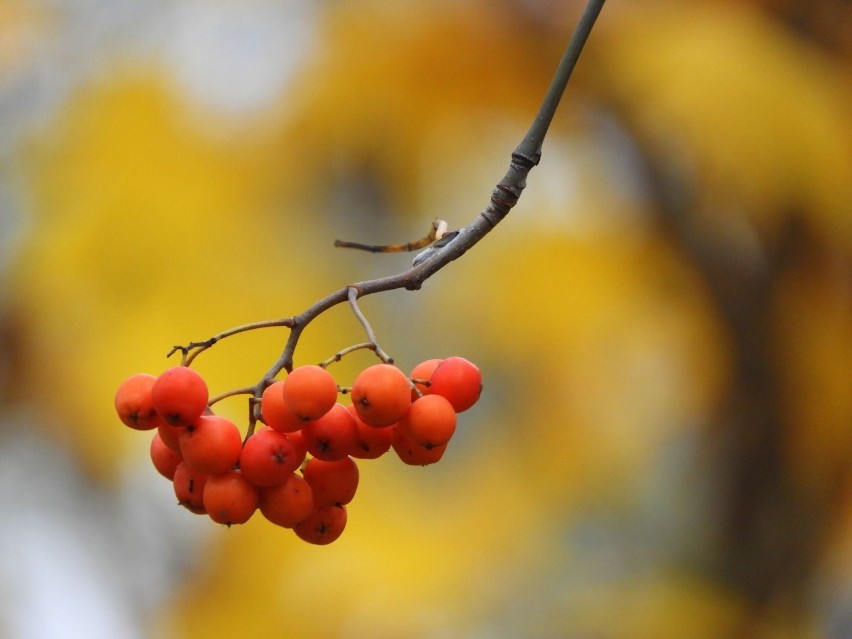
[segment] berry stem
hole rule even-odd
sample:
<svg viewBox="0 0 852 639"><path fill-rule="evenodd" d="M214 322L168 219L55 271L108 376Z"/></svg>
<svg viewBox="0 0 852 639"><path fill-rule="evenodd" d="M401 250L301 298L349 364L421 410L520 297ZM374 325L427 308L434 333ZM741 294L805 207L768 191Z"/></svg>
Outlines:
<svg viewBox="0 0 852 639"><path fill-rule="evenodd" d="M349 346L339 351L329 358L319 364L322 368L326 368L332 364L341 361L344 356L352 352L359 350L371 350L376 353L377 345L373 342L363 342Z"/></svg>
<svg viewBox="0 0 852 639"><path fill-rule="evenodd" d="M393 359L379 346L374 332L370 324L360 309L357 303L357 299L359 295L359 289L355 286L348 287L348 300L353 313L361 324L374 351L379 358L385 363L393 363Z"/></svg>
<svg viewBox="0 0 852 639"><path fill-rule="evenodd" d="M219 394L209 399L208 404L211 407L218 402L229 397L241 395L255 395L255 386L250 387L244 387L230 390Z"/></svg>

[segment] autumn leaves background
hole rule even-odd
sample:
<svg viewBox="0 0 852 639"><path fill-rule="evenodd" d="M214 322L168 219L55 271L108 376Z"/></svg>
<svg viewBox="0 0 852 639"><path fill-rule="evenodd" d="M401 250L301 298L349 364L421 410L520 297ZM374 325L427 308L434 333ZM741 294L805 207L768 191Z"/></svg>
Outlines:
<svg viewBox="0 0 852 639"><path fill-rule="evenodd" d="M162 505L171 487L148 469L146 445L116 423L110 402L117 383L133 371L161 372L169 347L246 322L294 314L348 282L403 271L411 256L363 254L332 249L334 237L381 244L419 238L436 216L462 227L481 210L538 105L581 7L575 2L227 2L66 4L0 3L0 247L2 331L0 370L0 501L8 514L0 541L0 626L12 636L53 636L37 612L51 592L55 615L91 636L209 636L233 632L257 636L366 637L842 637L850 619L850 460L852 456L852 98L849 11L841 2L610 1L595 28L519 205L492 234L413 293L397 291L361 302L383 345L405 369L426 357L458 353L480 364L486 389L439 469L371 464L344 537L332 547L312 550L260 521L226 531ZM215 392L256 382L278 354L286 335L273 329L219 344L196 363ZM321 318L304 334L297 362L314 363L361 339L357 321L342 307ZM352 377L371 357L338 364L337 378ZM225 409L242 420L242 399Z"/></svg>

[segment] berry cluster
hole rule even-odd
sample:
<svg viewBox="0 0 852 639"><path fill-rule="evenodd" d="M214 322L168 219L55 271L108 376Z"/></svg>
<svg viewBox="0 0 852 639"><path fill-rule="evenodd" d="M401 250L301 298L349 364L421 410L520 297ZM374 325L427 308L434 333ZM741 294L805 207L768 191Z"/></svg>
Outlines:
<svg viewBox="0 0 852 639"><path fill-rule="evenodd" d="M213 413L209 405L208 387L199 373L186 366L171 367L159 376L136 374L123 381L115 396L115 407L121 422L136 430L156 430L149 449L155 468L173 483L178 503L194 513L207 515L216 522L228 525L245 523L258 510L272 523L294 530L301 539L314 544L327 544L338 538L347 523L346 505L353 499L360 479L355 459L376 459L392 448L404 464L427 465L439 461L456 429L456 415L476 403L482 389L480 369L461 356L422 361L408 376L392 364L382 363L365 368L355 379L351 389L341 389L326 368L310 365L295 368L286 378L266 386L260 399L260 419L264 425L255 430L252 426L244 440L236 423ZM347 406L337 401L340 394L350 393L352 403Z"/></svg>

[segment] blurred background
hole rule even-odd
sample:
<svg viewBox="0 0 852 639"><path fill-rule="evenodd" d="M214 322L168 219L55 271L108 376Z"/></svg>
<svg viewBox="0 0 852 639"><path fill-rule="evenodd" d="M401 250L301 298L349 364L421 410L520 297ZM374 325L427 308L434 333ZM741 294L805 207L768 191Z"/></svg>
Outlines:
<svg viewBox="0 0 852 639"><path fill-rule="evenodd" d="M111 407L116 386L131 373L164 371L168 349L242 323L293 315L346 283L404 271L412 258L332 249L335 237L376 244L422 237L437 216L463 227L483 209L535 113L583 3L550 0L292 0L286 1L0 0L0 512L0 636L12 639L193 637L405 638L852 638L852 11L845 0L646 0L605 5L518 206L490 235L415 291L365 297L362 306L384 347L406 371L423 359L459 354L479 364L486 386L439 465L407 468L392 455L360 464L361 481L343 537L329 547L313 547L258 517L229 530L177 507L171 486L149 464L149 436L120 425ZM279 355L287 333L271 329L228 339L196 360L213 393L255 383ZM344 306L312 323L296 352L296 364L314 363L363 338L359 324ZM359 352L332 368L344 386L374 358ZM245 401L221 403L221 411L245 424Z"/></svg>

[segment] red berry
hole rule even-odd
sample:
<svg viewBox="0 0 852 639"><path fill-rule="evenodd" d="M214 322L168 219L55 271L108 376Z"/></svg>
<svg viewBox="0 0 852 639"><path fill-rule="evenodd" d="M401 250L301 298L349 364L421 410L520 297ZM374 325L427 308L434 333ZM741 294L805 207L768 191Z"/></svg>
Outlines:
<svg viewBox="0 0 852 639"><path fill-rule="evenodd" d="M284 381L276 381L265 389L261 400L261 414L264 422L272 429L283 432L293 432L299 430L304 425L304 421L285 404L283 393Z"/></svg>
<svg viewBox="0 0 852 639"><path fill-rule="evenodd" d="M202 415L207 406L208 398L208 388L202 377L195 370L182 366L178 366L169 369L160 375L154 383L151 390L153 405L156 410L165 421L174 426L186 425Z"/></svg>
<svg viewBox="0 0 852 639"><path fill-rule="evenodd" d="M184 462L180 462L176 468L173 480L174 488L179 505L183 506L195 514L206 514L203 502L203 494L208 475L193 470Z"/></svg>
<svg viewBox="0 0 852 639"><path fill-rule="evenodd" d="M158 427L158 433L166 446L175 452L180 454L180 450L178 438L183 427L175 427L171 426L162 420Z"/></svg>
<svg viewBox="0 0 852 639"><path fill-rule="evenodd" d="M315 458L309 460L305 465L302 472L305 479L311 487L315 506L346 505L353 499L359 482L359 470L353 459L348 457L335 461L325 461Z"/></svg>
<svg viewBox="0 0 852 639"><path fill-rule="evenodd" d="M230 526L234 524L242 524L248 521L257 508L259 499L258 491L239 471L231 470L208 478L203 491L203 504L210 518L217 522Z"/></svg>
<svg viewBox="0 0 852 639"><path fill-rule="evenodd" d="M296 456L303 460L307 454L307 446L305 441L303 432L301 430L288 433L285 433L286 437L293 445L296 452Z"/></svg>
<svg viewBox="0 0 852 639"><path fill-rule="evenodd" d="M365 369L356 377L351 390L352 402L359 416L366 424L377 427L390 426L404 415L411 403L411 385L409 380L398 367L388 364L376 364Z"/></svg>
<svg viewBox="0 0 852 639"><path fill-rule="evenodd" d="M392 435L392 426L380 427L375 427L368 425L361 420L356 411L354 405L350 405L346 407L356 424L357 430L357 439L355 445L350 453L352 457L363 459L374 459L379 457L388 451L391 445Z"/></svg>
<svg viewBox="0 0 852 639"><path fill-rule="evenodd" d="M449 400L438 394L422 396L413 402L409 410L399 423L400 430L405 430L414 441L424 447L430 449L447 443L455 432L457 419L455 410Z"/></svg>
<svg viewBox="0 0 852 639"><path fill-rule="evenodd" d="M305 479L295 473L291 473L285 481L277 485L261 489L259 508L264 517L271 522L282 527L292 528L309 516L313 510L313 502L312 489Z"/></svg>
<svg viewBox="0 0 852 639"><path fill-rule="evenodd" d="M437 367L443 360L441 359L429 359L420 363L411 370L410 379L420 381L429 382L432 374ZM419 391L419 395L416 390L412 389L412 402L421 395L429 394L431 392L428 384L414 382L414 387Z"/></svg>
<svg viewBox="0 0 852 639"><path fill-rule="evenodd" d="M295 534L305 541L313 544L322 545L332 543L343 533L347 520L347 512L345 506L327 506L314 509L309 516L294 527Z"/></svg>
<svg viewBox="0 0 852 639"><path fill-rule="evenodd" d="M306 423L301 432L306 447L309 453L317 458L329 461L338 460L347 456L357 444L358 433L356 423L346 408L343 404L336 403L333 408L320 418Z"/></svg>
<svg viewBox="0 0 852 639"><path fill-rule="evenodd" d="M480 370L469 361L461 357L448 357L441 362L434 371L430 379L430 394L436 394L441 395L448 399L456 412L462 412L468 409L478 401L482 390L482 376Z"/></svg>
<svg viewBox="0 0 852 639"><path fill-rule="evenodd" d="M149 430L157 427L162 421L153 405L152 396L152 388L157 378L148 374L136 374L124 380L117 390L114 400L115 408L121 421L131 428L138 430Z"/></svg>
<svg viewBox="0 0 852 639"><path fill-rule="evenodd" d="M182 429L179 435L180 450L185 462L194 470L211 475L217 474L233 469L239 460L242 447L242 437L236 425L228 419L215 415L203 415Z"/></svg>
<svg viewBox="0 0 852 639"><path fill-rule="evenodd" d="M243 476L254 485L260 487L275 485L281 483L299 467L304 459L305 455L299 456L296 448L284 433L267 428L256 432L245 441L239 459L239 465Z"/></svg>
<svg viewBox="0 0 852 639"><path fill-rule="evenodd" d="M432 464L438 462L442 457L447 447L447 443L433 448L428 448L417 443L404 428L401 428L401 423L392 427L393 431L392 447L402 462L408 465L419 465L423 466Z"/></svg>
<svg viewBox="0 0 852 639"><path fill-rule="evenodd" d="M154 465L158 472L169 480L173 480L177 466L183 461L182 456L167 446L164 442L159 433L155 433L150 446L150 456Z"/></svg>

